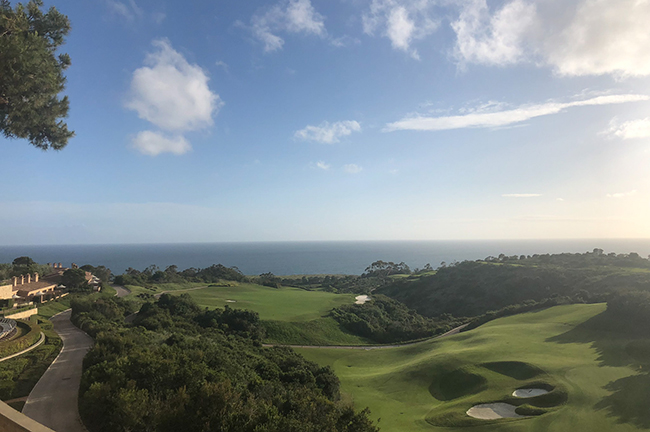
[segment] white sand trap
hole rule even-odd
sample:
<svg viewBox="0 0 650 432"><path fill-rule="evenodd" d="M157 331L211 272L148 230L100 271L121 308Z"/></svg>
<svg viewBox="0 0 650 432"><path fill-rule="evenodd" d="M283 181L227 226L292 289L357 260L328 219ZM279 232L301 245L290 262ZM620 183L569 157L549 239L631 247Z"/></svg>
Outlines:
<svg viewBox="0 0 650 432"><path fill-rule="evenodd" d="M492 403L490 404L483 404L477 405L469 409L466 414L474 418L485 420L491 420L503 418L517 418L526 417L516 413L515 411L517 407L506 403Z"/></svg>
<svg viewBox="0 0 650 432"><path fill-rule="evenodd" d="M549 393L549 391L542 389L535 388L532 388L528 389L518 389L514 391L512 395L515 397L520 398L530 398L542 395Z"/></svg>
<svg viewBox="0 0 650 432"><path fill-rule="evenodd" d="M360 295L355 297L356 301L355 304L363 304L370 300L371 298L367 295Z"/></svg>
<svg viewBox="0 0 650 432"><path fill-rule="evenodd" d="M236 301L234 300L226 300L227 303L236 303Z"/></svg>

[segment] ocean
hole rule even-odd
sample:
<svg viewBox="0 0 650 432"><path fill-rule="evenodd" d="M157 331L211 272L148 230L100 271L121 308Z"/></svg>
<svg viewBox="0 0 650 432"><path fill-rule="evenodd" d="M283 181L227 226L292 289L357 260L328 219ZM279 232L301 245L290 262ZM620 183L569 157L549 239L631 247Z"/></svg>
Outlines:
<svg viewBox="0 0 650 432"><path fill-rule="evenodd" d="M163 269L172 264L181 269L192 267L201 268L220 263L227 266L237 266L244 274L253 275L269 272L279 275L312 274L361 274L368 265L377 260L404 262L412 268L420 268L429 263L435 268L443 262L450 263L457 261L482 259L488 256L555 253L569 252L573 253L590 251L598 247L606 252L625 253L635 252L646 258L650 253L650 239L582 239L578 240L493 240L471 241L392 241L306 242L222 243L95 245L0 246L0 262L10 262L18 256L28 256L40 263L61 262L67 267L73 262L79 264L103 265L111 269L114 274L121 274L129 267L141 270L150 265L156 265Z"/></svg>

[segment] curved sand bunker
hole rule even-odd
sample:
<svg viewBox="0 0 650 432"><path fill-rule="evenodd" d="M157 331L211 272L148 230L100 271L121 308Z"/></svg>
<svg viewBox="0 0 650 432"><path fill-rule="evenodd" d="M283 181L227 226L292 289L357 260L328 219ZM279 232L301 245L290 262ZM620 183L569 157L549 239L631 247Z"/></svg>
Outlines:
<svg viewBox="0 0 650 432"><path fill-rule="evenodd" d="M236 303L236 301L234 300L226 300L227 303Z"/></svg>
<svg viewBox="0 0 650 432"><path fill-rule="evenodd" d="M356 301L355 304L363 304L371 300L370 296L366 295L360 295L355 297Z"/></svg>
<svg viewBox="0 0 650 432"><path fill-rule="evenodd" d="M527 389L519 389L515 390L512 394L512 396L519 398L530 398L542 395L549 393L549 391L544 389L538 388L531 388Z"/></svg>
<svg viewBox="0 0 650 432"><path fill-rule="evenodd" d="M517 407L506 403L491 403L489 404L483 404L477 405L469 409L466 414L474 418L485 420L491 420L503 418L521 418L526 417L516 413L515 411Z"/></svg>

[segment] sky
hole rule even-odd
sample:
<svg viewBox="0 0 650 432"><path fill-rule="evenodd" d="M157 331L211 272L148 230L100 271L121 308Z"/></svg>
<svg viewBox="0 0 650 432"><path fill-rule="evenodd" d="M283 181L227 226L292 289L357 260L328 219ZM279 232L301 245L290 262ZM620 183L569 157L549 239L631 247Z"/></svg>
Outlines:
<svg viewBox="0 0 650 432"><path fill-rule="evenodd" d="M66 72L70 110L67 123L77 134L62 151L41 151L23 140L0 139L0 160L5 187L0 188L0 245L336 240L650 238L650 0L307 0L245 1L56 0L44 2L69 16L73 28L60 51L70 54L72 65Z"/></svg>

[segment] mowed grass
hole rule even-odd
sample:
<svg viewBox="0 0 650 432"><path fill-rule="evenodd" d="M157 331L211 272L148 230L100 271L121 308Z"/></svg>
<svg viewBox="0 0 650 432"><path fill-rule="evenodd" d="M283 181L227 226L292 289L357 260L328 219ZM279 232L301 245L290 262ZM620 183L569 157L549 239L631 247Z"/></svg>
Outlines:
<svg viewBox="0 0 650 432"><path fill-rule="evenodd" d="M403 432L457 430L470 426L472 431L553 431L557 432L630 431L650 428L650 385L647 372L639 369L625 352L633 338L623 333L609 332L607 322L594 329L605 308L604 304L590 305L567 305L495 320L471 331L436 341L428 341L403 348L376 350L296 349L305 357L322 365L331 365L340 378L344 396L353 400L357 409L369 407L373 418L383 432ZM548 412L536 417L490 421L472 419L464 413L475 404L504 401L522 404L526 401L513 399L510 394L517 388L535 384L554 389L548 397L537 400L537 406L546 405Z"/></svg>
<svg viewBox="0 0 650 432"><path fill-rule="evenodd" d="M353 303L355 298L354 294L337 294L321 291L310 291L291 287L273 288L247 283L241 283L234 286L213 286L203 289L186 291L199 305L210 308L222 308L227 305L232 308L247 309L259 313L260 319L265 320L291 322L301 322L314 320L326 316L332 308Z"/></svg>

